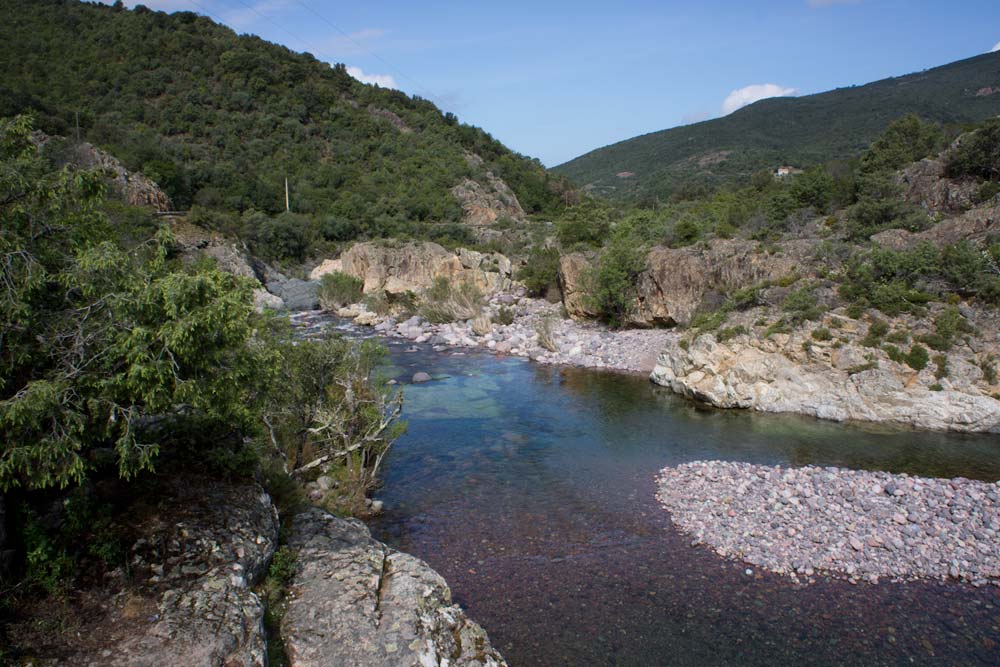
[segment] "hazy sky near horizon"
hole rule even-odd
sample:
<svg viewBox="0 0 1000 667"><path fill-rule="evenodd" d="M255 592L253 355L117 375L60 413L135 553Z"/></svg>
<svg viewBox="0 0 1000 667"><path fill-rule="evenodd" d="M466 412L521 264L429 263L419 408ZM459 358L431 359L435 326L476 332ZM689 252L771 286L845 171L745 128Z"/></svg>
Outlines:
<svg viewBox="0 0 1000 667"><path fill-rule="evenodd" d="M327 0L146 0L138 4L166 11L193 11L221 21L239 33L251 33L330 62L344 62L356 77L426 97L464 121L481 127L513 149L553 166L596 148L648 132L716 117L766 96L807 94L914 72L1000 48L1000 3L995 0L708 0L700 2L530 2L511 0L502 3L377 0L346 2Z"/></svg>

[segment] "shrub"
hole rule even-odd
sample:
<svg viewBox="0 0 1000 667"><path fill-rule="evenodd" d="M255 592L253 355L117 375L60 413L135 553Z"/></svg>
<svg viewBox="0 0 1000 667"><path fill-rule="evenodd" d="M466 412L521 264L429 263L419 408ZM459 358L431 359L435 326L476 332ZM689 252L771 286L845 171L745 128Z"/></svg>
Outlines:
<svg viewBox="0 0 1000 667"><path fill-rule="evenodd" d="M927 350L923 347L919 345L914 345L904 359L908 366L918 371L925 369L930 359Z"/></svg>
<svg viewBox="0 0 1000 667"><path fill-rule="evenodd" d="M951 349L958 333L971 333L972 328L960 313L957 306L950 306L935 317L935 333L920 336L919 340L935 350L944 351Z"/></svg>
<svg viewBox="0 0 1000 667"><path fill-rule="evenodd" d="M962 138L957 148L953 150L946 164L945 172L947 176L954 178L969 176L993 181L1000 180L1000 119L993 118L986 121L973 133Z"/></svg>
<svg viewBox="0 0 1000 667"><path fill-rule="evenodd" d="M619 235L612 239L587 277L590 286L589 297L593 309L598 313L598 317L613 327L621 327L625 325L635 302L638 277L645 266L645 254L635 246L633 239L629 236Z"/></svg>
<svg viewBox="0 0 1000 667"><path fill-rule="evenodd" d="M333 309L356 303L363 297L363 280L342 272L331 272L322 276L319 289L319 296L322 306L327 309Z"/></svg>
<svg viewBox="0 0 1000 667"><path fill-rule="evenodd" d="M822 316L824 310L819 304L815 295L815 287L811 285L806 285L791 292L783 299L782 309L790 315L791 324L796 324L806 321L817 319Z"/></svg>
<svg viewBox="0 0 1000 667"><path fill-rule="evenodd" d="M541 297L547 297L559 292L558 282L560 258L559 250L552 248L537 248L532 248L525 265L517 272L517 279L523 282L530 296Z"/></svg>
<svg viewBox="0 0 1000 667"><path fill-rule="evenodd" d="M933 361L936 366L935 377L939 380L948 376L949 371L948 364L948 359L946 355L942 354L938 354L933 357Z"/></svg>
<svg viewBox="0 0 1000 667"><path fill-rule="evenodd" d="M745 326L741 325L737 325L735 326L721 329L716 335L717 342L723 343L737 336L746 334L747 330Z"/></svg>
<svg viewBox="0 0 1000 667"><path fill-rule="evenodd" d="M831 340L832 336L829 328L824 327L820 327L813 330L811 334L812 338L817 341L827 341Z"/></svg>
<svg viewBox="0 0 1000 667"><path fill-rule="evenodd" d="M991 385L996 383L997 379L997 371L995 361L995 357L991 356L991 357L980 362L980 367L983 373L983 377L986 382Z"/></svg>
<svg viewBox="0 0 1000 667"><path fill-rule="evenodd" d="M421 314L426 320L432 323L444 323L471 319L479 315L484 302L484 297L481 291L472 283L461 283L455 288L446 277L438 277L423 295L423 302L420 308Z"/></svg>
<svg viewBox="0 0 1000 667"><path fill-rule="evenodd" d="M874 319L869 326L866 336L862 339L861 344L867 347L877 347L880 343L882 339L889 331L889 325L882 320Z"/></svg>
<svg viewBox="0 0 1000 667"><path fill-rule="evenodd" d="M544 316L535 321L535 330L538 336L538 342L541 347L551 352L558 352L558 346L555 339L554 322L554 318L550 316Z"/></svg>
<svg viewBox="0 0 1000 667"><path fill-rule="evenodd" d="M507 306L502 306L497 310L496 321L502 325L511 325L515 320L516 315L515 310Z"/></svg>

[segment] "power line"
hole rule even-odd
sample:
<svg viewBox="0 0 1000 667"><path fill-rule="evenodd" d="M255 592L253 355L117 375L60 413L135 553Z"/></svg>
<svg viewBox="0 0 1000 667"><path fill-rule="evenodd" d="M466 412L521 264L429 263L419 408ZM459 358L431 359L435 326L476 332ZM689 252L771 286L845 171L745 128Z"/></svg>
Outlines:
<svg viewBox="0 0 1000 667"><path fill-rule="evenodd" d="M336 25L326 17L307 5L301 0L295 0L299 5L327 24L362 51L373 57L395 73L402 79L412 84L417 92L421 93L428 99L435 99L436 97L428 92L427 88L408 75L399 68L356 40L353 36Z"/></svg>

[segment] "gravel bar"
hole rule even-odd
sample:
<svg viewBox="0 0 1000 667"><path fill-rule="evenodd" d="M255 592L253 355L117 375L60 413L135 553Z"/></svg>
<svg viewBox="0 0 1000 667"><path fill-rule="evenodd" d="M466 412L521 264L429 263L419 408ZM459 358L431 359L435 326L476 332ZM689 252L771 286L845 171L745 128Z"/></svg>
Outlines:
<svg viewBox="0 0 1000 667"><path fill-rule="evenodd" d="M697 461L663 469L657 479L657 497L677 527L692 537L692 545L709 545L717 554L800 580L825 575L873 583L883 579L902 581L924 578L960 580L977 586L1000 585L1000 484L964 479L935 479L896 474L811 466L792 468L717 461Z"/></svg>

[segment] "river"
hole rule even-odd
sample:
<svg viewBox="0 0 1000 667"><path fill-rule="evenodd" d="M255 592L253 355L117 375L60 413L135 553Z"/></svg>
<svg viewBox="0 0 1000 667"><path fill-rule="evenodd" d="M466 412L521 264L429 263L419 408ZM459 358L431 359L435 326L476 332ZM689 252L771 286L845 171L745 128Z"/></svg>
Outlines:
<svg viewBox="0 0 1000 667"><path fill-rule="evenodd" d="M1000 589L934 582L859 584L821 578L807 586L721 558L678 532L654 499L654 474L664 466L703 458L787 465L817 464L935 476L1000 480L1000 439L994 436L931 433L868 425L845 425L805 418L703 408L637 376L554 367L477 352L437 352L391 343L387 374L406 382L416 370L429 372L435 381L405 387L406 434L395 444L384 471L386 513L371 525L377 537L425 560L448 580L456 599L486 630L513 667L564 665L790 665L1000 664Z"/></svg>

